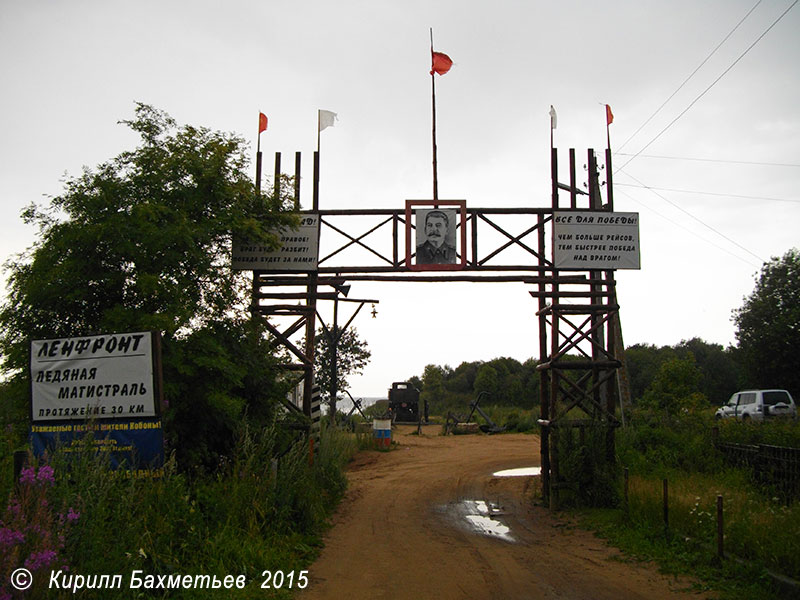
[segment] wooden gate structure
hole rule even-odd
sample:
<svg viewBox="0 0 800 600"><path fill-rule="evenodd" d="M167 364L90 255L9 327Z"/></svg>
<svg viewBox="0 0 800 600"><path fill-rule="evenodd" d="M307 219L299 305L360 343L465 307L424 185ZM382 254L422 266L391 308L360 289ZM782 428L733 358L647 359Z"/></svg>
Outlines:
<svg viewBox="0 0 800 600"><path fill-rule="evenodd" d="M314 152L313 209L299 213L318 216L320 240L335 239L335 243L320 247L317 269L306 273L271 273L254 270L252 311L265 317L276 344L285 347L292 358L284 367L298 372L305 383L302 410L307 415L311 415L311 392L313 383L314 341L319 300L350 301L362 304L377 301L345 298L349 281L442 282L518 282L535 287L529 292L538 303L539 352L541 451L543 493L552 508L559 505L559 490L576 484L563 479L559 467L559 439L567 429L598 427L605 433L605 461L615 461L614 432L617 426L618 378L622 350L613 270L567 270L554 268L549 237L555 211L613 211L611 152L605 151L606 203L602 201L595 151L587 151L587 192L578 187L575 151L569 150L569 184L558 182L558 151L554 147L551 154L551 203L545 208L466 208L458 225L464 243L459 251L459 270L422 272L408 263L406 228L411 226L405 206L394 209L320 209L319 204L319 153ZM295 199L299 211L300 153L295 154ZM280 154L276 154L275 181L280 179ZM304 347L291 339L302 332L306 335ZM351 251L358 250L359 261L346 258ZM288 326L280 328L276 321L289 318Z"/></svg>

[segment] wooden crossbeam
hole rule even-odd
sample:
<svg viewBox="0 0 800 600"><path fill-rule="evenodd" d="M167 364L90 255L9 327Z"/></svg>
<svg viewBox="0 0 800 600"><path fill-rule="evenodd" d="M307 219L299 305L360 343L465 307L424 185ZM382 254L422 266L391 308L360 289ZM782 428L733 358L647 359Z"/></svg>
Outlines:
<svg viewBox="0 0 800 600"><path fill-rule="evenodd" d="M391 222L391 219L385 220L357 238L352 237L351 235L340 229L324 219L320 219L321 223L329 227L347 238L351 241L346 244L327 256L317 261L320 265L325 261L354 244L356 244L369 251L382 260L393 266L394 262L381 254L372 248L361 242L361 240L387 223Z"/></svg>
<svg viewBox="0 0 800 600"><path fill-rule="evenodd" d="M478 214L479 218L507 237L511 240L478 262L479 266L483 264L493 257L512 245L517 244L529 253L540 260L544 258L537 252L521 242L522 238L539 229L540 225L538 223L531 227L521 234L515 237L510 234L493 222L488 219L484 214ZM476 235L475 230L472 235Z"/></svg>
<svg viewBox="0 0 800 600"><path fill-rule="evenodd" d="M286 348L300 360L302 365L307 369L313 368L312 362L305 355L302 351L301 351L275 327L265 319L264 323L267 328L280 342Z"/></svg>

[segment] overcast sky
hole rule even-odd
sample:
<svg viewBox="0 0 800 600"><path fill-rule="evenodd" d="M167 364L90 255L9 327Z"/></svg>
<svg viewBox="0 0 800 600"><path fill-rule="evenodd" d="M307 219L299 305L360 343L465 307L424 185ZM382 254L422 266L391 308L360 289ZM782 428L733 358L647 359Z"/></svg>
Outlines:
<svg viewBox="0 0 800 600"><path fill-rule="evenodd" d="M617 272L625 343L675 344L695 336L724 346L735 342L731 313L751 291L762 262L798 246L800 226L800 11L791 0L762 0L739 26L756 0L559 2L527 1L246 1L0 1L0 132L0 257L9 258L30 245L36 232L18 219L23 207L61 193L64 174L74 175L137 145L133 133L117 122L131 117L137 100L168 111L180 123L239 133L255 146L259 111L269 115L269 127L261 141L269 174L275 150L282 152L285 168L293 169L295 151L303 151L303 206L309 208L318 108L338 113L337 125L322 132L321 208L403 208L405 200L431 198L430 27L434 28L435 46L454 60L452 70L436 80L440 198L464 199L469 207L547 207L550 202L550 105L559 113L554 144L564 153L576 147L581 181L587 147L602 152L606 145L604 103L612 106L611 145L615 153L615 210L641 213L641 270ZM375 320L364 310L353 322L374 353L370 367L350 384L355 396L383 396L391 383L421 373L427 363L451 365L509 355L520 360L538 356L536 306L524 285L353 283L351 296L380 299ZM708 57L700 69L643 128L648 119Z"/></svg>

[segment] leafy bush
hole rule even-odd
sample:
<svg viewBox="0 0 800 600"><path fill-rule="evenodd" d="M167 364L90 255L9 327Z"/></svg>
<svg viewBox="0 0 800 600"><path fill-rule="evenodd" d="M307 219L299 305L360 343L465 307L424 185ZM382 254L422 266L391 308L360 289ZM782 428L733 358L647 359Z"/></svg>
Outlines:
<svg viewBox="0 0 800 600"><path fill-rule="evenodd" d="M665 469L686 469L691 471L713 473L723 468L722 455L714 449L711 429L712 421L709 416L686 415L681 419L669 421L667 425L660 419L645 411L636 411L631 414L629 426L617 431L617 450L621 464L638 473L659 475Z"/></svg>

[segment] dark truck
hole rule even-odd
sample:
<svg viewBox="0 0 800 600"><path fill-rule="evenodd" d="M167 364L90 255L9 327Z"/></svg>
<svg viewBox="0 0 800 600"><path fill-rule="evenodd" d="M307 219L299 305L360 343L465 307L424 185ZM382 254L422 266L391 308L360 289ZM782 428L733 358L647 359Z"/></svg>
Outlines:
<svg viewBox="0 0 800 600"><path fill-rule="evenodd" d="M420 419L420 409L419 404L420 392L410 382L394 382L388 392L389 411L393 422L417 423ZM425 406L424 422L427 422L427 406Z"/></svg>

